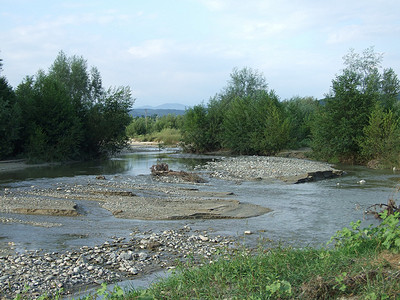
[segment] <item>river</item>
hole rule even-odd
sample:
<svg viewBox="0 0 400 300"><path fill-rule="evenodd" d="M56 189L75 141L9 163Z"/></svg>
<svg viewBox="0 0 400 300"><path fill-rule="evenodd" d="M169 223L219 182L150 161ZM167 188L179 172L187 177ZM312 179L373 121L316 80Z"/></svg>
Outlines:
<svg viewBox="0 0 400 300"><path fill-rule="evenodd" d="M244 243L256 244L259 239L278 241L299 247L320 245L326 243L335 232L353 221L363 219L363 211L369 206L376 203L386 203L389 197L396 199L398 195L394 190L399 181L400 174L392 171L372 170L359 166L337 165L336 168L343 170L347 173L340 178L301 184L288 184L278 181L258 181L241 183L212 179L206 184L196 185L197 188L209 191L233 192L235 199L271 208L272 212L257 217L242 219L152 221L117 219L108 211L100 207L96 202L82 201L78 205L84 208L86 214L75 217L24 215L0 213L0 217L13 218L29 222L46 222L63 224L60 226L47 228L18 223L5 224L0 222L0 249L12 246L13 250L18 252L40 249L47 251L59 251L76 248L85 245L92 246L100 244L114 236L127 237L135 228L143 232L150 230L159 232L168 229L176 229L186 225L199 230L211 230L218 234L241 236ZM205 163L213 157L201 156L187 156L176 153L176 149L155 149L139 149L131 153L124 153L108 161L102 161L49 166L32 167L21 170L0 173L0 188L9 188L25 186L47 186L62 182L78 182L88 176L93 177L101 174L106 176L135 176L138 181L151 182L150 167L158 161L169 163L170 169L192 171L196 165ZM364 226L378 223L374 218L369 217L362 222ZM253 235L244 235L244 231L251 231ZM361 179L365 180L365 184L358 183Z"/></svg>

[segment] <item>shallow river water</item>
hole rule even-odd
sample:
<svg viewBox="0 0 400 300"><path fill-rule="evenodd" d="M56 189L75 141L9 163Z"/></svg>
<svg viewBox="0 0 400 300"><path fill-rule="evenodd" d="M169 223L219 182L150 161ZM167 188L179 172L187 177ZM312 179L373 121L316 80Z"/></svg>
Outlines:
<svg viewBox="0 0 400 300"><path fill-rule="evenodd" d="M85 214L77 217L57 217L0 213L0 217L13 218L26 221L59 223L63 226L46 228L14 223L10 224L0 223L0 248L8 247L9 243L13 243L15 250L21 252L28 250L42 249L46 251L57 251L76 248L85 245L92 246L100 244L114 236L127 238L132 230L137 229L142 232L150 230L158 232L170 229L177 229L189 224L193 229L211 230L216 234L223 234L243 237L243 242L254 245L260 237L291 244L298 247L322 245L326 243L335 232L351 222L363 218L363 211L369 206L376 203L386 203L389 197L398 198L394 190L400 179L400 172L370 170L364 167L346 166L335 166L347 173L341 178L301 184L287 184L280 181L261 181L241 183L212 179L206 184L196 185L197 189L210 191L233 192L232 198L245 202L249 202L271 208L272 212L261 216L245 219L150 221L117 219L108 211L100 207L96 202L86 201L79 202L78 206L84 208ZM170 150L159 151L156 149L139 151L123 154L109 161L73 164L63 166L31 167L24 170L0 173L0 188L10 188L18 186L47 186L62 182L78 182L82 179L101 174L107 177L118 176L130 176L135 177L136 182L151 183L150 167L158 161L167 162L172 170L193 170L195 165L206 163L211 157L185 156ZM369 216L364 222L365 226L378 221ZM244 235L244 231L252 231L253 235ZM357 182L362 179L366 180L364 185Z"/></svg>

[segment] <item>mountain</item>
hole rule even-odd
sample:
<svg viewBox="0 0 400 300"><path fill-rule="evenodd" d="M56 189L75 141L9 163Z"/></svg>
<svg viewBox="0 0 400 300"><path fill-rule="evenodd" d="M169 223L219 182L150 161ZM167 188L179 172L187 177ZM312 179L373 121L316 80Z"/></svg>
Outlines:
<svg viewBox="0 0 400 300"><path fill-rule="evenodd" d="M167 109L168 110L184 110L189 107L186 105L181 104L177 103L167 103L156 106L143 106L135 108L132 109L137 110L148 109L157 110L161 109L163 110Z"/></svg>
<svg viewBox="0 0 400 300"><path fill-rule="evenodd" d="M167 103L165 104L159 105L154 107L152 106L142 106L137 108L133 108L129 114L133 117L137 117L152 116L156 115L160 117L170 114L177 115L182 115L185 113L185 109L189 107L187 106L176 103Z"/></svg>

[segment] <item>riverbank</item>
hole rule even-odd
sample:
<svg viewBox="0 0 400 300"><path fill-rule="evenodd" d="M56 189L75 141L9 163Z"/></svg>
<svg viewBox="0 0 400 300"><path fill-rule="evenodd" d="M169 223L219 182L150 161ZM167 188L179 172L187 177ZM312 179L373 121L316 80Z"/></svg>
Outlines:
<svg viewBox="0 0 400 300"><path fill-rule="evenodd" d="M221 189L220 184L225 182L212 175L214 171L207 167L198 169L194 172L213 183L184 183L178 178L166 180L148 175L136 176L115 175L93 176L80 176L76 179L71 177L67 182L63 180L43 181L39 184L18 185L2 190L0 198L5 200L0 207L6 209L8 205L22 203L27 208L31 201L37 205L31 209L42 209L41 213L58 213L61 208L68 207L85 218L85 212L79 205L89 202L97 204L113 213L115 217L148 220L168 220L226 218L232 219L258 215L269 211L262 202L257 205L248 203L239 189L233 193L228 190L232 187ZM120 281L127 278L144 275L160 267L150 262L148 267L141 269L133 264L140 259L140 254L144 248L131 248L130 243L116 239L95 247L82 247L77 250L40 253L32 252L10 256L4 255L7 268L0 271L8 276L0 278L6 286L16 286L16 291L21 291L22 282L18 281L20 277L30 284L31 292L42 282L43 278L30 281L17 271L21 268L28 272L26 265L33 266L31 270L46 270L47 282L52 282L53 292L60 287L84 289L92 284L97 285L109 277L111 281ZM113 263L119 264L110 269L104 263L109 261L107 249L102 263L97 263L90 261L115 242L117 242L113 251L128 249L132 258L128 264L121 265L122 258ZM240 168L251 175L254 169L267 170L272 168L273 164L267 165L256 157L249 157L247 163L238 164L235 160L229 160L229 169ZM196 242L202 244L209 239L214 246L210 232L192 232L187 236L178 230L173 233L181 236L186 243L193 234ZM233 176L224 178L240 183L255 178L251 176L237 177L233 171ZM90 252L94 257L89 259L85 256L86 263L80 266L79 256L85 252ZM302 166L308 171L309 161L290 161L293 166ZM40 224L24 223L33 226L58 227L57 223ZM258 180L280 180L279 176L264 177ZM6 224L18 223L18 218L5 219ZM233 230L244 233L244 222ZM173 263L174 256L159 254ZM151 238L147 232L138 232L138 236ZM57 262L57 256L65 260L65 264L61 266ZM134 271L139 270L137 276L125 271L130 269ZM167 229L166 233L156 233L171 239ZM182 215L183 210L193 204L193 210L188 210ZM94 272L105 273L104 277L96 277ZM20 265L11 263L14 259L24 263ZM288 172L291 167L280 164ZM225 158L214 162L226 163ZM112 272L122 272L118 277ZM189 250L199 246L190 245ZM235 207L247 208L238 211ZM60 277L64 282L55 281ZM101 271L103 267L111 271ZM262 229L270 230L269 225ZM237 195L243 202L236 200ZM68 216L68 220L77 218ZM270 238L271 233L264 234ZM274 222L280 221L275 217ZM165 225L161 228L170 228ZM163 238L154 237L155 240ZM246 196L252 195L246 192ZM283 214L287 215L288 210Z"/></svg>
<svg viewBox="0 0 400 300"><path fill-rule="evenodd" d="M190 262L194 265L207 259L211 260L217 252L224 251L228 248L235 246L235 238L227 236L214 235L209 231L194 231L187 225L178 230L166 230L159 232L141 232L137 230L131 233L131 238L127 240L116 237L97 246L93 247L84 246L74 251L44 253L40 251L30 251L21 254L0 256L0 299L12 299L18 295L29 295L29 299L34 299L45 293L53 295L63 289L62 295L67 295L86 290L92 287L99 287L103 283L111 283L140 277L158 270L172 268L182 262Z"/></svg>
<svg viewBox="0 0 400 300"><path fill-rule="evenodd" d="M8 172L13 171L20 170L31 167L40 167L47 166L51 165L49 163L35 164L29 164L23 159L16 159L14 160L6 160L0 161L0 172Z"/></svg>

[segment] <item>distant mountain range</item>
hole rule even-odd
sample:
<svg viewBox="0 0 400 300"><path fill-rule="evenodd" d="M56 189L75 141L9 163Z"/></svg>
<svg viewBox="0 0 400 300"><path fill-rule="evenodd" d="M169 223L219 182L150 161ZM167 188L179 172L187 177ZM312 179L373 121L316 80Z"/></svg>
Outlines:
<svg viewBox="0 0 400 300"><path fill-rule="evenodd" d="M135 108L133 109L151 109L155 110L162 109L181 110L184 110L189 107L187 106L182 104L176 103L166 103L161 105L155 106L143 106Z"/></svg>
<svg viewBox="0 0 400 300"><path fill-rule="evenodd" d="M135 108L135 107L131 110L130 114L134 117L151 116L156 115L161 117L162 116L170 114L179 115L183 115L188 107L184 105L176 103L167 103L157 106L143 106Z"/></svg>

